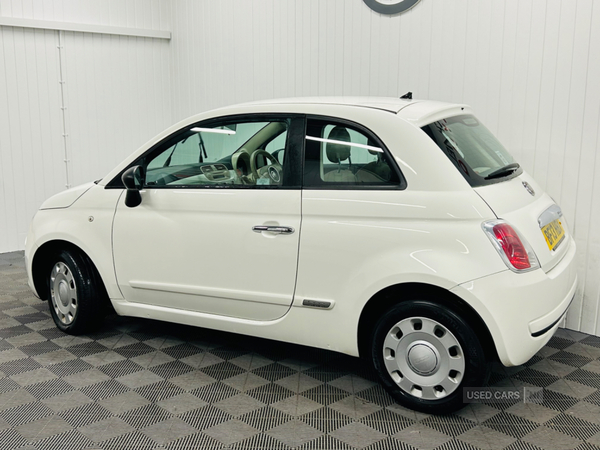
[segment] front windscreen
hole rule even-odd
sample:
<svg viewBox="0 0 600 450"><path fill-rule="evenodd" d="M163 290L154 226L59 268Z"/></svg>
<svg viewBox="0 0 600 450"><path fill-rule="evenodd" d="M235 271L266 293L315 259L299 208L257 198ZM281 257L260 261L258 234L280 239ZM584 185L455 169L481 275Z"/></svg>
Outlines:
<svg viewBox="0 0 600 450"><path fill-rule="evenodd" d="M447 156L470 184L474 187L495 183L509 179L520 174L522 170L509 153L491 132L476 118L472 115L459 115L434 122L422 128Z"/></svg>

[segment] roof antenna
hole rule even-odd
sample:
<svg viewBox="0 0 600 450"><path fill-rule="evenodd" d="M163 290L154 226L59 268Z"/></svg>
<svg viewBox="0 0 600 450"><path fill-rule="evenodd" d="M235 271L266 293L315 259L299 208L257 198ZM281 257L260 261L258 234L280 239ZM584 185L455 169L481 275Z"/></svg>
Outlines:
<svg viewBox="0 0 600 450"><path fill-rule="evenodd" d="M413 93L409 91L407 93L400 97L400 99L404 99L411 100L413 99Z"/></svg>

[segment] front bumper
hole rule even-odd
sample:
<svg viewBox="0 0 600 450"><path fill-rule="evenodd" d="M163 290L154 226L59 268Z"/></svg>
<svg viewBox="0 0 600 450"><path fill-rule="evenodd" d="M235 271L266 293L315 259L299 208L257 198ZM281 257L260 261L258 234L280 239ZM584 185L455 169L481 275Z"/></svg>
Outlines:
<svg viewBox="0 0 600 450"><path fill-rule="evenodd" d="M32 269L33 257L38 248L35 244L35 237L33 233L32 226L30 226L27 237L25 243L25 250L24 254L26 270L28 279L28 284L33 293L37 298L41 298L35 287L33 279L33 273Z"/></svg>
<svg viewBox="0 0 600 450"><path fill-rule="evenodd" d="M451 291L462 298L476 310L485 322L493 338L500 361L506 366L513 366L525 363L543 347L554 334L573 299L577 288L577 276L574 258L576 251L575 242L571 239L568 251L559 264L547 273L541 270L520 274L508 270L459 285Z"/></svg>

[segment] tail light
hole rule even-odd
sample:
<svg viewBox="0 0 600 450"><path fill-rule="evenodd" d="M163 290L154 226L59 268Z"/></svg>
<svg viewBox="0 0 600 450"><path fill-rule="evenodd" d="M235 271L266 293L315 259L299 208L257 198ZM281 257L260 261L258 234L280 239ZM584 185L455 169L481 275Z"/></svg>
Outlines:
<svg viewBox="0 0 600 450"><path fill-rule="evenodd" d="M495 220L482 223L482 227L508 268L515 272L521 273L537 269L540 265L535 253L527 241L509 224L502 220Z"/></svg>

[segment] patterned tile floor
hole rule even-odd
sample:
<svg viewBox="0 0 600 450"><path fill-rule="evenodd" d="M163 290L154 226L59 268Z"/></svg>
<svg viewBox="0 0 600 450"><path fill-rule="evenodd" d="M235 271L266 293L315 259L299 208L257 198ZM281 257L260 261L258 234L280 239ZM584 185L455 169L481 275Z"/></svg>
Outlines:
<svg viewBox="0 0 600 450"><path fill-rule="evenodd" d="M544 388L541 404L510 400L503 403L471 404L452 416L438 417L415 413L398 406L357 359L330 352L201 329L139 319L108 317L100 331L79 337L68 336L55 329L45 304L33 297L27 286L22 252L0 255L0 449L260 449L475 449L558 449L600 450L600 338L562 329L527 365L508 369L496 364L490 382L497 387L519 388L528 386Z"/></svg>

